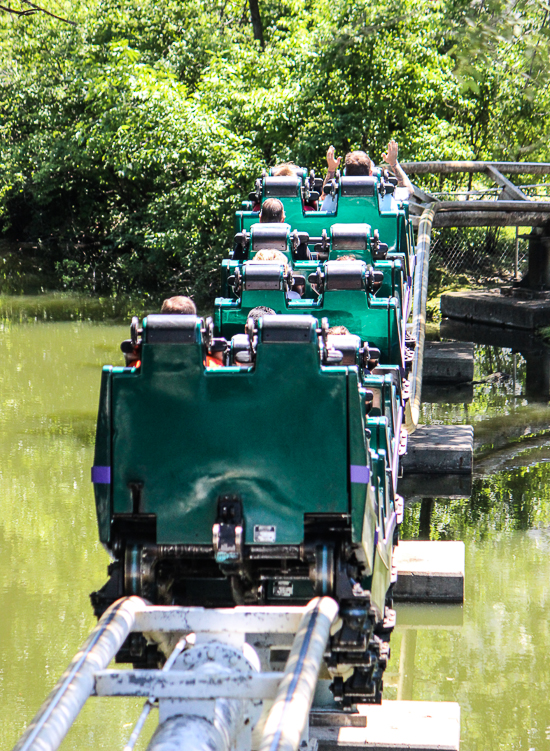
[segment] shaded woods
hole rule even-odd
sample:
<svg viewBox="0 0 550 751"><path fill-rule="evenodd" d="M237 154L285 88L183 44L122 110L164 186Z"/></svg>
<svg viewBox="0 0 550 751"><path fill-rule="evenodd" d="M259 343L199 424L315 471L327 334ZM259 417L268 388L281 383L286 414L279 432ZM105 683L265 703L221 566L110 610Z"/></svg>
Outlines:
<svg viewBox="0 0 550 751"><path fill-rule="evenodd" d="M48 9L76 26L39 12L29 16L0 13L1 36L0 99L0 293L64 289L102 295L129 293L158 296L168 292L189 292L203 305L217 292L219 260L230 245L233 215L263 167L288 158L322 171L326 147L333 142L339 154L350 148L365 148L378 163L390 135L399 140L402 159L460 159L547 160L548 62L547 11L541 2L453 0L318 0L98 0L51 0Z"/></svg>

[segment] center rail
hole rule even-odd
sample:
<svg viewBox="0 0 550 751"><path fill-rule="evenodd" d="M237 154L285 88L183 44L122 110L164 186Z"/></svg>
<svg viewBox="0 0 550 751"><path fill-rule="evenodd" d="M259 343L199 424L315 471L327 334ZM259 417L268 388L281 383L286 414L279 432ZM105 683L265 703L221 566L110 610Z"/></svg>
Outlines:
<svg viewBox="0 0 550 751"><path fill-rule="evenodd" d="M56 751L90 696L143 696L148 700L126 747L133 748L152 705L159 704L159 725L148 747L148 751L170 748L174 751L185 748L250 751L252 726L261 733L261 751L297 751L307 727L308 717L325 649L338 612L338 604L329 597L315 598L305 607L240 607L224 609L151 606L141 598L131 597L118 600L104 614L12 751ZM171 653L162 670L106 670L109 664L131 632L141 632ZM245 640L247 634L296 634L284 672L260 672L259 656ZM260 719L263 699L273 700L273 705L262 728Z"/></svg>

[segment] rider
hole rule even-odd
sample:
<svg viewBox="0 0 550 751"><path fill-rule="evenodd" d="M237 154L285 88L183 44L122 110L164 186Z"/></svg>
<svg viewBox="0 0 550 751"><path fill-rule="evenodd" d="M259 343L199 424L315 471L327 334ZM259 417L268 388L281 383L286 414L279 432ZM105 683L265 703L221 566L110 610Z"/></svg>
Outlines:
<svg viewBox="0 0 550 751"><path fill-rule="evenodd" d="M353 151L346 154L344 162L346 170L346 176L367 176L373 174L374 164L368 155L362 151ZM397 178L399 187L406 187L410 195L414 194L414 187L398 162L398 143L392 138L388 144L387 152L382 155L383 160L389 165ZM324 181L324 185L335 176L336 171L340 165L342 157L335 158L335 147L331 145L327 152L327 173ZM321 210L335 212L338 198L329 194L323 200Z"/></svg>

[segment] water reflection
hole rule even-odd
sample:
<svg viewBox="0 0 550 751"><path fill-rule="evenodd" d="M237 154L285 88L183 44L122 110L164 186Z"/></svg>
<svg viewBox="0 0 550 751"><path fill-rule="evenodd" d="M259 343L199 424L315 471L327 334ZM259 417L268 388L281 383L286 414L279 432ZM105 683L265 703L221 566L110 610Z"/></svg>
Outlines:
<svg viewBox="0 0 550 751"><path fill-rule="evenodd" d="M398 696L415 700L458 701L461 707L461 750L466 751L547 749L548 745L547 729L550 725L550 708L548 704L548 679L550 664L547 656L550 633L548 610L550 603L550 558L548 554L548 533L543 534L544 542L526 532L516 532L485 542L470 541L466 548L466 586L463 627L448 626L414 629L399 627L392 637L392 657L386 686L392 683L386 692L388 698Z"/></svg>
<svg viewBox="0 0 550 751"><path fill-rule="evenodd" d="M3 747L11 748L94 625L88 594L104 582L107 556L98 542L90 476L101 364L107 361L119 362L118 342L127 335L127 327L71 323L21 325L5 323L0 329L0 479L2 510L0 521L0 608L4 616L0 619L0 735ZM139 706L133 699L117 701L93 700L61 748L68 750L94 747L102 749L122 748L130 730L123 727L139 714Z"/></svg>
<svg viewBox="0 0 550 751"><path fill-rule="evenodd" d="M496 382L482 379L498 371L513 374L513 352L499 353L479 348L476 352L476 380L474 404L425 405L424 421L474 422L479 452L511 450L509 460L502 454L497 455L506 470L474 479L472 498L413 505L406 510L404 536L466 540L466 600L462 610L423 608L415 613L401 606L385 688L386 697L458 701L462 709L462 749L468 751L546 749L549 724L550 622L548 607L550 595L550 463L539 463L536 452L542 446L529 444L522 434L530 430L529 442L539 438L548 426L548 411L526 398L526 361L516 356L516 386L511 378ZM91 465L100 364L121 361L117 343L127 336L127 327L67 322L43 324L5 324L0 329L0 426L2 510L0 521L0 606L4 614L0 622L0 735L7 749L12 746L95 623L87 594L104 583L107 557L98 543L89 471ZM131 700L91 699L62 749L122 749L141 706ZM512 465L519 447L525 449L527 466Z"/></svg>
<svg viewBox="0 0 550 751"><path fill-rule="evenodd" d="M550 631L548 607L550 603L550 465L549 350L525 338L521 347L508 339L500 341L473 336L473 327L466 327L462 337L448 328L441 333L467 341L476 341L474 403L425 404L423 410L423 423L473 423L475 435L474 480L470 499L425 499L407 508L402 531L406 539L466 540L466 577L463 627L443 621L438 625L436 613L430 623L406 623L406 614L398 607L398 627L392 639L392 658L385 686L387 698L460 702L461 710L461 748L467 751L548 749L550 738L550 709L548 693ZM502 339L502 330L495 333Z"/></svg>

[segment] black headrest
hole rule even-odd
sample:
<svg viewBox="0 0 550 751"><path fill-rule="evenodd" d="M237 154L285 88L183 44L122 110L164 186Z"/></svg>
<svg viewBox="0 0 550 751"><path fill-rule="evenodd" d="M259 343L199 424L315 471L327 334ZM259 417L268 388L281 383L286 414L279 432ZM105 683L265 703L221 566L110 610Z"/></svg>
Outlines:
<svg viewBox="0 0 550 751"><path fill-rule="evenodd" d="M366 263L360 260L354 261L328 261L325 265L325 290L358 290L364 288L364 273L366 269Z"/></svg>
<svg viewBox="0 0 550 751"><path fill-rule="evenodd" d="M376 178L373 176L342 176L340 182L342 196L374 196L376 187Z"/></svg>
<svg viewBox="0 0 550 751"><path fill-rule="evenodd" d="M200 334L200 327L201 319L194 315L168 314L154 314L148 316L144 321L144 338L147 344L163 343L178 344L186 344L195 343L198 339L198 331Z"/></svg>
<svg viewBox="0 0 550 751"><path fill-rule="evenodd" d="M329 333L327 339L328 346L342 352L343 358L340 364L347 365L354 365L357 360L357 353L362 344L360 337L352 334L336 335Z"/></svg>
<svg viewBox="0 0 550 751"><path fill-rule="evenodd" d="M257 252L261 249L273 249L283 251L287 251L287 240L291 228L289 224L285 223L257 223L252 225L251 229L252 239L252 252Z"/></svg>
<svg viewBox="0 0 550 751"><path fill-rule="evenodd" d="M363 251L367 249L370 230L370 226L365 223L359 223L355 224L333 224L331 227L332 250L354 250Z"/></svg>
<svg viewBox="0 0 550 751"><path fill-rule="evenodd" d="M243 364L252 363L253 357L250 348L250 341L247 334L237 334L232 337L230 346L231 358L233 364Z"/></svg>
<svg viewBox="0 0 550 751"><path fill-rule="evenodd" d="M284 269L284 265L274 262L259 262L249 261L244 266L244 290L277 290L282 288Z"/></svg>
<svg viewBox="0 0 550 751"><path fill-rule="evenodd" d="M305 343L313 341L317 327L317 321L313 316L303 315L277 315L275 316L267 316L261 319L261 338L263 343Z"/></svg>
<svg viewBox="0 0 550 751"><path fill-rule="evenodd" d="M289 176L273 177L269 176L264 178L264 193L265 197L295 197L298 193L298 188L301 184L301 180L296 176Z"/></svg>

